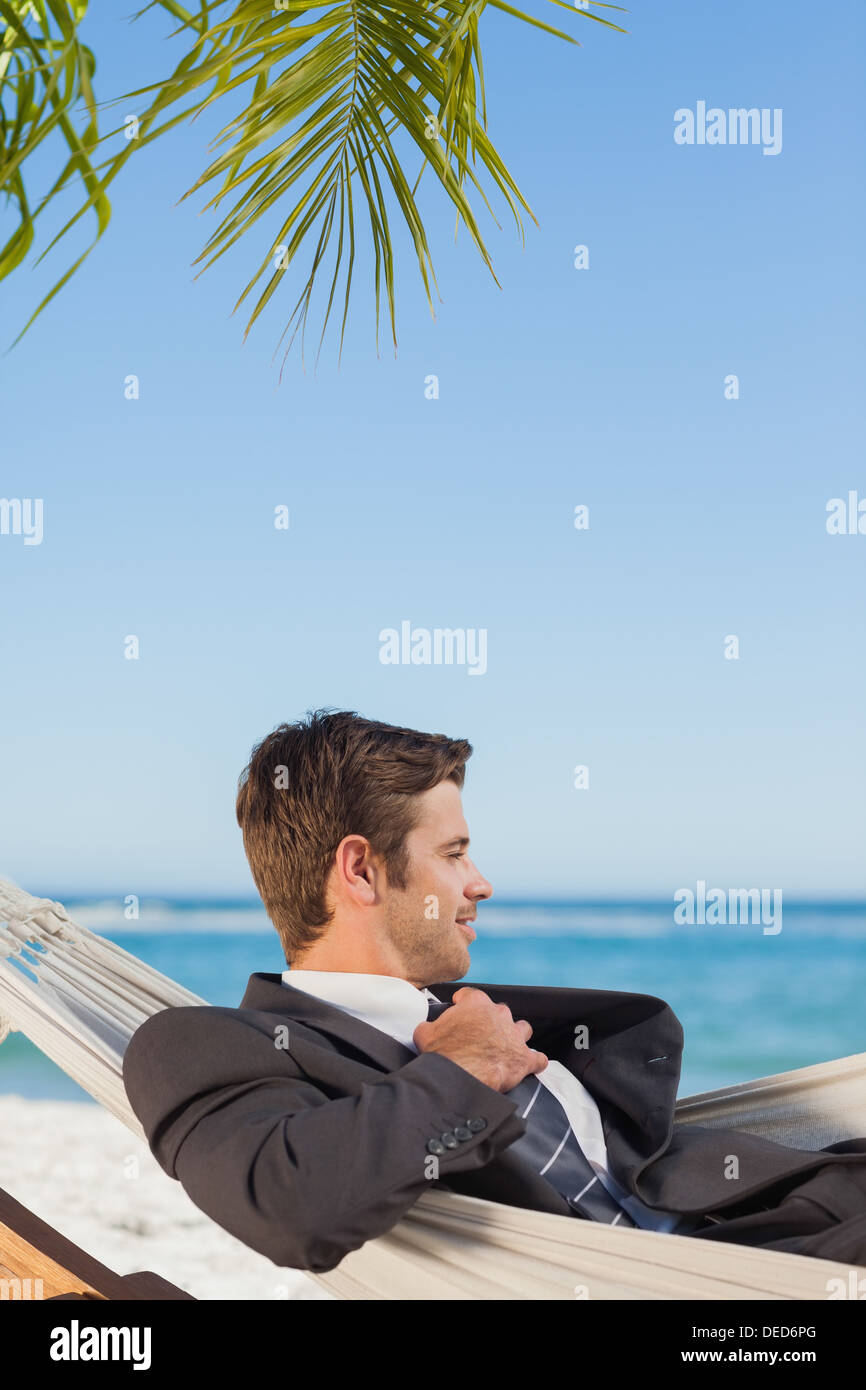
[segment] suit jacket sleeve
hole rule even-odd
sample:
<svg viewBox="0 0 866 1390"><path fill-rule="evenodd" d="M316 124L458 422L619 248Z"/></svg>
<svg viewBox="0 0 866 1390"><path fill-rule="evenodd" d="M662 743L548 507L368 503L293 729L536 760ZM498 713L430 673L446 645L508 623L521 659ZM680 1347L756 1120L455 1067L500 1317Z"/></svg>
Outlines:
<svg viewBox="0 0 866 1390"><path fill-rule="evenodd" d="M132 1037L124 1057L123 1076L130 1104L142 1123L153 1155L168 1174L178 1179L194 1203L222 1227L279 1266L323 1272L334 1268L347 1253L389 1230L430 1186L431 1165L427 1142L473 1118L486 1122L471 1138L437 1156L439 1178L483 1167L526 1130L514 1103L438 1053L421 1054L397 1070L361 1087L358 1094L329 1097L326 1086L303 1071L304 1049L279 1050L272 1039L233 1010L199 1006L166 1009L148 1019ZM322 1049L306 1043L306 1058Z"/></svg>

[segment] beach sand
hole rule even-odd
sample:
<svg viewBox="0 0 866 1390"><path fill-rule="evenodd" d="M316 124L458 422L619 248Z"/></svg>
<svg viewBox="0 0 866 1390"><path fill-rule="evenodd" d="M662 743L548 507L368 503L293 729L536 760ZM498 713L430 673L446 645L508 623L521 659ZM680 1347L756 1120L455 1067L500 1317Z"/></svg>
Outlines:
<svg viewBox="0 0 866 1390"><path fill-rule="evenodd" d="M0 1095L0 1186L42 1219L120 1275L150 1269L201 1300L328 1299L330 1295L301 1271L281 1269L228 1235L196 1208L179 1185L161 1170L146 1145L97 1104L27 1099Z"/></svg>

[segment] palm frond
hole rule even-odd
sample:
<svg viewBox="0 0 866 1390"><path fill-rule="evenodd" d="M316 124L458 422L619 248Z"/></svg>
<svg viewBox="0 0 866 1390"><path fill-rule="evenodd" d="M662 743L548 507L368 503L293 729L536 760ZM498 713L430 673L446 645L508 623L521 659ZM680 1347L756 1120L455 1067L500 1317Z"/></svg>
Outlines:
<svg viewBox="0 0 866 1390"><path fill-rule="evenodd" d="M302 361L307 322L317 285L326 294L319 353L344 275L340 339L342 354L357 246L356 212L366 210L373 252L377 351L383 292L396 351L395 262L389 213L398 217L411 242L431 313L437 285L428 237L415 196L427 168L455 212L455 235L462 223L494 279L493 266L469 198L474 192L496 222L488 193L502 197L523 237L522 215L535 216L487 133L487 111L479 27L485 5L572 44L577 38L500 0L245 0L202 0L195 16L173 0L153 0L136 17L158 6L172 14L194 42L170 76L122 97L147 99L136 140L98 166L90 159L99 138L91 82L95 59L76 37L88 0L0 0L0 16L8 25L2 42L14 60L14 112L0 111L2 185L18 210L19 224L0 255L0 278L20 263L32 244L34 220L77 172L87 195L46 247L43 256L91 211L96 215L98 240L111 213L105 191L133 153L217 103L240 106L211 144L211 161L183 199L207 190L206 210L229 205L195 261L201 273L242 240L265 246L233 308L253 297L245 338L303 251L310 247L309 270L279 343L290 333L284 361L300 329ZM70 153L53 188L33 211L21 178L27 156L56 128L66 141ZM558 7L621 32L618 25L586 8L551 0ZM78 136L68 114L79 98L87 108L87 128ZM22 333L80 264L82 256L37 308ZM330 248L335 254L329 283L324 267ZM592 2L595 9L620 10L620 6Z"/></svg>
<svg viewBox="0 0 866 1390"><path fill-rule="evenodd" d="M88 0L0 0L0 190L15 213L14 229L0 249L0 280L9 275L19 266L35 243L37 221L62 192L78 188L83 199L80 212L93 211L95 223L93 240L36 307L16 342L82 263L107 228L111 211L104 180L92 162L99 140L97 109L92 83L96 62L93 51L79 41L78 30L87 13ZM38 199L27 191L28 160L43 149L56 156L57 174L48 190ZM196 20L173 0L155 0L185 26L206 27L206 7Z"/></svg>
<svg viewBox="0 0 866 1390"><path fill-rule="evenodd" d="M340 331L340 353L344 342L357 241L355 220L358 208L366 209L375 263L376 343L379 347L380 295L384 290L394 349L397 345L393 253L388 207L408 232L431 313L437 285L429 241L416 199L422 172L428 168L455 211L455 233L462 223L491 274L494 268L469 198L474 190L496 221L485 187L503 199L523 236L523 214L536 219L488 135L479 21L486 4L553 36L575 44L575 36L497 0L339 0L288 0L276 7L265 0L222 0L211 7L211 23L183 64L164 82L128 95L157 92L141 121L144 143L163 134L158 118L173 102L195 98L196 113L246 88L246 103L213 140L211 161L184 198L207 190L206 210L229 206L194 263L203 272L241 240L263 245L234 310L255 294L244 335L245 339L303 250L309 246L308 273L280 340L290 334L283 364L300 329L302 361L308 316L333 237L337 237L316 361L336 299L343 257L347 256ZM612 29L620 27L587 10L551 0L573 15L594 19ZM213 91L202 97L199 89L213 81Z"/></svg>

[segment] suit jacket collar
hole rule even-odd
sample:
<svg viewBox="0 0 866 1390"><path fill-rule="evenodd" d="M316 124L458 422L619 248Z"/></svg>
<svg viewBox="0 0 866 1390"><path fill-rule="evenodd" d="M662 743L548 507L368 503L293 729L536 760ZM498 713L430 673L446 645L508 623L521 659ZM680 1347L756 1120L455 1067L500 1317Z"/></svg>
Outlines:
<svg viewBox="0 0 866 1390"><path fill-rule="evenodd" d="M258 972L251 975L240 1008L282 1014L331 1039L339 1041L386 1071L395 1070L413 1059L416 1054L389 1035L317 997L284 984L279 974Z"/></svg>
<svg viewBox="0 0 866 1390"><path fill-rule="evenodd" d="M431 1002L436 1002L430 992L417 988L404 978L389 975L295 969L282 974L283 985L312 995L360 1019L376 1029L389 1034L415 1053L413 1039L415 1030L420 1023L427 1020Z"/></svg>

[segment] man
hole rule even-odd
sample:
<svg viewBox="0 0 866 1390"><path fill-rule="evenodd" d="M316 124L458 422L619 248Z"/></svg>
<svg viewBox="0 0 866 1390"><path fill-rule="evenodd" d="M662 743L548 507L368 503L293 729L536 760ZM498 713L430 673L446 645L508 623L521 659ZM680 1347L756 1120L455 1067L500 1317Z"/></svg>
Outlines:
<svg viewBox="0 0 866 1390"><path fill-rule="evenodd" d="M124 1062L125 1089L159 1163L218 1224L279 1265L324 1272L369 1240L387 1232L432 1184L489 1200L591 1220L774 1248L857 1264L866 1263L866 1140L851 1140L820 1151L799 1150L741 1132L672 1124L683 1041L681 1025L665 1002L648 995L596 990L456 983L468 972L477 906L493 890L468 856L469 836L460 801L469 743L370 721L349 712L318 712L293 725L281 725L255 748L240 783L236 811L253 877L281 940L289 968L282 975L254 973L239 1008L168 1008L146 1021L131 1040Z"/></svg>

